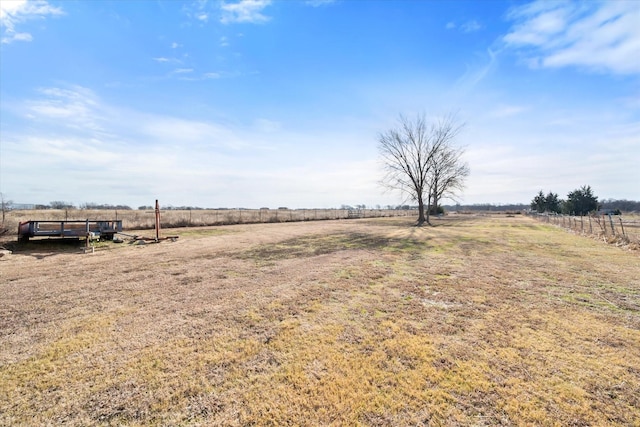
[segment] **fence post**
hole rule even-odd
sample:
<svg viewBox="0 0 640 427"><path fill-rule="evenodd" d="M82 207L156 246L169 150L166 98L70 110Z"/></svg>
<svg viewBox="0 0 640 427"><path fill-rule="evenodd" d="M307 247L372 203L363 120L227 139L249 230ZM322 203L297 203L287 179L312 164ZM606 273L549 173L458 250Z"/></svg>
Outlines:
<svg viewBox="0 0 640 427"><path fill-rule="evenodd" d="M619 219L622 231L623 236L626 237L626 235L624 229L623 222L621 217L619 217Z"/></svg>
<svg viewBox="0 0 640 427"><path fill-rule="evenodd" d="M155 230L156 238L155 237L156 244L159 240L160 226L160 206L158 201L156 198L155 205Z"/></svg>
<svg viewBox="0 0 640 427"><path fill-rule="evenodd" d="M611 214L607 215L609 216L610 224L612 231L612 235L615 236L616 232L615 234L615 229Z"/></svg>

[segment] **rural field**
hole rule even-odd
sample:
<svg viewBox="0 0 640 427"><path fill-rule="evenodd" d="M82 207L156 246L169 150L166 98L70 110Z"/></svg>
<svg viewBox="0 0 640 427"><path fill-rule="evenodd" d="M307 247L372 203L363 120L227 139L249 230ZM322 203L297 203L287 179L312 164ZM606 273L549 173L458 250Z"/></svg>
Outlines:
<svg viewBox="0 0 640 427"><path fill-rule="evenodd" d="M414 227L414 218L406 217L254 224L162 230L180 239L156 244L97 243L94 253L83 254L79 245L34 241L21 245L4 242L14 253L0 257L0 425L242 426L246 425L451 426L539 425L544 426L640 426L640 253L569 232L521 215L451 215L433 222L435 227Z"/></svg>

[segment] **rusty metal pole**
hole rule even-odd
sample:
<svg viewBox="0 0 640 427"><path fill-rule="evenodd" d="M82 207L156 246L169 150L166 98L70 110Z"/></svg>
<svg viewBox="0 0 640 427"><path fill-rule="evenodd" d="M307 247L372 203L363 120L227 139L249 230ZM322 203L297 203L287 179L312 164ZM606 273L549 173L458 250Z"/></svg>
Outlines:
<svg viewBox="0 0 640 427"><path fill-rule="evenodd" d="M160 219L160 212L158 200L156 198L155 205L155 225L156 237L154 241L159 242Z"/></svg>

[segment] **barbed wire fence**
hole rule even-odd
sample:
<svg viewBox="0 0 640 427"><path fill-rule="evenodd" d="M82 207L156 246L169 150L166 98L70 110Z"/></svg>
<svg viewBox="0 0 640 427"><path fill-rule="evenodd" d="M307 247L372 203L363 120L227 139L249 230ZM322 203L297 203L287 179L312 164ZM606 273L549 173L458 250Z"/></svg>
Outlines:
<svg viewBox="0 0 640 427"><path fill-rule="evenodd" d="M241 224L295 222L327 220L375 218L382 217L400 217L417 216L417 210L404 209L270 209L203 209L185 210L161 209L162 228L210 226ZM95 220L122 220L124 229L149 229L154 228L155 218L153 210L96 210L74 209L49 209L47 210L13 210L8 212L5 223L9 233L16 234L19 222L37 219L42 221Z"/></svg>
<svg viewBox="0 0 640 427"><path fill-rule="evenodd" d="M636 245L640 245L640 216L634 216L626 217L623 215L614 215L610 214L598 215L597 214L581 216L543 213L530 213L529 215L534 217L543 222L551 224L571 231L580 234L599 238L610 243L628 243Z"/></svg>

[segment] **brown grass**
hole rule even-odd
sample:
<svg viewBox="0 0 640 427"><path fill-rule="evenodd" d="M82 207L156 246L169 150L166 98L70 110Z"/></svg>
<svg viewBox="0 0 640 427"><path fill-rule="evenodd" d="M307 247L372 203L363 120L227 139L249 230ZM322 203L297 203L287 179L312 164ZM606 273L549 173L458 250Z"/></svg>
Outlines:
<svg viewBox="0 0 640 427"><path fill-rule="evenodd" d="M52 243L14 246L15 253L0 258L0 424L5 425L415 425L640 425L640 262L637 254L521 217L450 216L431 227L416 228L408 218L388 218L171 230L180 240L140 246L110 243L99 246L94 254L81 254L78 247L59 251Z"/></svg>
<svg viewBox="0 0 640 427"><path fill-rule="evenodd" d="M371 218L415 215L410 210L371 209L352 211L345 209L199 209L197 210L161 210L161 227L173 228L178 227L197 227L219 225L260 223L273 223L324 220L346 219L355 216ZM0 224L0 236L5 231L9 234L17 234L18 223L32 220L43 221L80 220L121 220L124 230L134 230L153 229L155 225L155 210L99 210L77 209L15 210L6 211L4 223Z"/></svg>

